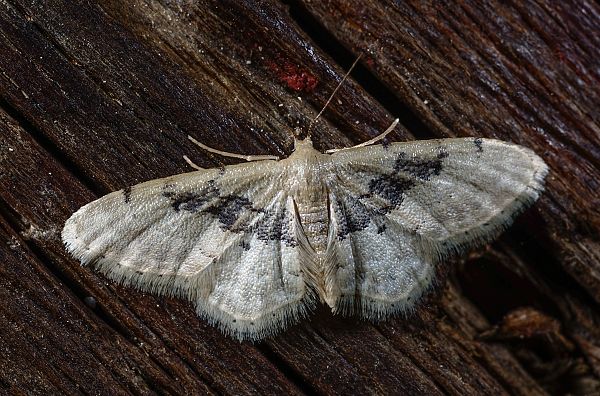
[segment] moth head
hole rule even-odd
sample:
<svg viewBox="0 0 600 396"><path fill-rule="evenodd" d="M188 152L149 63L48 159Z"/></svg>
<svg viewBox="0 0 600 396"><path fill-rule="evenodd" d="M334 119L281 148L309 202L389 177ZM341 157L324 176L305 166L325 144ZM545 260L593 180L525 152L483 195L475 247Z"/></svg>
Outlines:
<svg viewBox="0 0 600 396"><path fill-rule="evenodd" d="M306 136L304 139L296 138L294 140L294 151L300 151L309 149L314 150L312 142L310 136Z"/></svg>
<svg viewBox="0 0 600 396"><path fill-rule="evenodd" d="M292 154L288 158L292 161L296 161L300 160L302 161L306 160L311 162L316 160L322 154L318 151L314 149L312 141L309 136L305 138L301 139L294 138L294 150Z"/></svg>

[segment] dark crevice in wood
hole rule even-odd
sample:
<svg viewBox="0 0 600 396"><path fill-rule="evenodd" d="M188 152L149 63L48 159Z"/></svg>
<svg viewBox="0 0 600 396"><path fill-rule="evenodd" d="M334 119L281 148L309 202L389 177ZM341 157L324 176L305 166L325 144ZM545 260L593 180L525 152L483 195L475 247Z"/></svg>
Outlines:
<svg viewBox="0 0 600 396"><path fill-rule="evenodd" d="M176 379L172 374L166 365L161 360L156 358L153 353L147 353L147 355L152 362L174 383ZM157 381L153 377L146 375L142 375L142 377L147 384L148 384L150 389L157 390L163 388L164 385ZM206 383L204 378L198 373L194 371L194 373L198 375L200 380L211 390L216 393L216 391ZM176 388L166 388L172 392L176 392Z"/></svg>
<svg viewBox="0 0 600 396"><path fill-rule="evenodd" d="M186 368L191 372L197 375L198 380L203 383L206 388L211 391L215 394L220 394L218 384L208 376L201 373L194 365L189 363L182 355L178 355L179 360L182 364ZM154 363L155 362L167 375L175 380L175 378L168 372L168 367L163 364L157 357L151 356L150 357ZM161 337L161 341L165 341Z"/></svg>
<svg viewBox="0 0 600 396"><path fill-rule="evenodd" d="M560 315L560 312L553 301L542 294L535 285L530 283L528 278L523 278L516 272L509 272L508 268L496 266L493 262L483 272L490 278L481 278L477 277L470 279L460 272L458 277L461 288L468 299L483 315L491 323L497 323L508 312L523 305L533 304L538 308L552 315ZM539 241L533 237L524 225L515 224L511 229L511 233L504 236L492 246L501 247L505 245L516 247L515 254L518 259L531 265L531 268L543 275L545 282L555 286L558 293L562 290L577 291L577 297L585 301L587 305L596 306L598 305L588 294L579 289L576 281L562 268L554 255ZM510 292L510 301L502 295L490 295L488 291L496 289L492 283L496 284L502 279L506 280L507 285L512 285ZM477 259L481 266L486 264L486 258ZM470 271L466 272L470 275L474 274Z"/></svg>
<svg viewBox="0 0 600 396"><path fill-rule="evenodd" d="M584 302L584 305L596 309L600 312L600 304L581 288L575 279L560 264L553 252L546 247L542 242L532 236L527 228L521 224L515 224L510 234L498 241L502 244L506 239L508 245L514 247L519 259L526 263L541 276L543 276L544 282L552 286L558 294L568 291ZM560 313L552 302L556 314ZM563 319L568 322L568 317Z"/></svg>
<svg viewBox="0 0 600 396"><path fill-rule="evenodd" d="M20 218L19 214L12 208L0 197L0 218L3 218L8 225L9 225L11 229L15 234L20 235L26 228Z"/></svg>
<svg viewBox="0 0 600 396"><path fill-rule="evenodd" d="M307 395L319 395L323 393L317 391L312 385L304 380L301 374L292 368L286 361L282 359L280 355L272 350L266 343L263 342L255 346L273 365L277 367L282 374L300 390Z"/></svg>
<svg viewBox="0 0 600 396"><path fill-rule="evenodd" d="M43 149L61 165L64 170L76 178L91 191L97 196L102 196L110 192L102 188L100 184L96 182L77 166L75 162L68 158L63 151L59 148L49 139L25 117L7 101L2 97L0 97L0 109L4 110L7 114L19 124L31 137ZM83 152L90 148L87 147L82 149Z"/></svg>
<svg viewBox="0 0 600 396"><path fill-rule="evenodd" d="M9 389L11 388L11 384L4 379L5 378L0 377L0 388L5 389Z"/></svg>
<svg viewBox="0 0 600 396"><path fill-rule="evenodd" d="M573 310L575 306L561 302L563 298L567 301L577 301L579 306L584 305L591 308L597 305L593 299L579 288L575 287L576 283L566 272L556 266L547 264L555 261L553 257L540 246L533 248L529 245L531 236L526 235L523 230L518 230L510 239L498 242L498 250L492 250L481 258L468 262L464 269L459 272L457 278L463 293L492 324L492 329L501 324L506 316L523 308L532 309L559 320L563 324L561 330L572 344L577 345L576 338L579 333L587 331L585 324L577 323L573 319L576 314ZM547 345L541 344L534 339L523 339L520 347L517 340L502 340L484 341L506 346L518 360L526 372L546 389L556 389L573 374L565 373L552 380L545 380L546 373L540 373L538 367L532 367L531 362L521 356L518 350L525 351L547 362L555 361L565 357L556 351L549 350ZM570 360L585 359L586 355L580 348L570 353ZM524 246L515 240L526 241ZM588 334L592 339L595 335ZM590 317L590 321L597 319Z"/></svg>
<svg viewBox="0 0 600 396"><path fill-rule="evenodd" d="M368 94L374 98L395 118L399 118L401 124L418 139L430 139L435 137L429 129L409 107L369 70L359 62L353 71L351 76ZM348 49L339 41L305 8L303 4L295 0L282 0L288 6L290 16L322 51L326 53L339 65L343 65L343 69L347 70L358 55ZM363 54L363 61L369 54Z"/></svg>

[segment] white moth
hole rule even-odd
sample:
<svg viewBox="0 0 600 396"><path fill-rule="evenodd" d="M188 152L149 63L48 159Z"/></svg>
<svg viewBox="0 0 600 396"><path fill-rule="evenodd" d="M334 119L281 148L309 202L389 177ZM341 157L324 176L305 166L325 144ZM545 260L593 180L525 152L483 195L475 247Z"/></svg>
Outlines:
<svg viewBox="0 0 600 396"><path fill-rule="evenodd" d="M348 148L329 154L317 152L309 139L295 141L295 151L285 160L269 159L186 173L139 184L107 195L80 208L66 223L61 236L69 251L84 264L91 264L112 280L150 292L187 298L195 304L198 314L236 338L256 340L279 331L311 311L319 300L327 304L334 313L355 314L374 321L410 309L432 282L436 264L446 256L491 240L540 194L547 168L542 159L527 148L496 140L473 138L430 140Z"/></svg>
<svg viewBox="0 0 600 396"><path fill-rule="evenodd" d="M199 315L235 338L257 340L280 331L313 310L319 301L328 305L334 313L355 314L370 320L381 320L393 314L410 310L432 283L436 264L446 257L491 240L512 222L513 218L538 198L548 169L543 160L527 148L497 140L474 138L431 140L374 145L397 125L398 119L383 134L358 146L321 153L315 150L310 139L296 140L294 152L286 159L269 156L246 156L219 151L192 140L211 152L252 161L217 169L201 169L184 157L197 171L150 181L111 193L82 207L67 220L61 236L68 250L85 265L90 264L114 281L146 291L190 299Z"/></svg>

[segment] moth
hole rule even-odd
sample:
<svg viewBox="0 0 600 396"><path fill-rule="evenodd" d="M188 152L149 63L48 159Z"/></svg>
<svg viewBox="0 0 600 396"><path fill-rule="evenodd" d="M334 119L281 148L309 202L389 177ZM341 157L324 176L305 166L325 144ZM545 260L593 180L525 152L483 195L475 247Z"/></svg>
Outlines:
<svg viewBox="0 0 600 396"><path fill-rule="evenodd" d="M542 159L527 148L497 140L477 138L460 138L392 143L386 146L373 144L392 130L397 120L381 136L354 147L322 153L314 149L310 137L295 140L294 152L285 159L269 156L248 157L218 151L196 142L209 151L250 160L218 169L203 169L150 181L109 194L80 208L67 221L61 235L67 249L85 265L91 265L112 280L149 292L185 298L194 304L198 314L234 338L256 340L277 333L311 312L319 302L327 304L335 314L355 314L372 321L409 311L432 283L437 264L445 258L491 240L510 224L515 216L539 198L548 169Z"/></svg>
<svg viewBox="0 0 600 396"><path fill-rule="evenodd" d="M540 194L547 169L542 159L527 148L496 140L474 138L415 141L352 148L325 155L316 151L309 138L296 141L294 153L282 160L269 159L186 173L139 184L107 195L82 207L67 220L61 236L69 251L84 264L91 264L112 280L150 292L187 298L195 304L198 314L236 338L256 340L279 331L309 313L319 301L326 303L334 313L355 314L375 321L411 309L433 280L436 264L446 256L491 240Z"/></svg>

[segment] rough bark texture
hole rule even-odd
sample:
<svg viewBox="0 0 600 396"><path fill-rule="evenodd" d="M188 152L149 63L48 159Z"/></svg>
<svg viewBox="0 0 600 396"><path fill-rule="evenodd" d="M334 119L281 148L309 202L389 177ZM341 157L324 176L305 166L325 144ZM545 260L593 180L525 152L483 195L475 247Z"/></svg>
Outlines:
<svg viewBox="0 0 600 396"><path fill-rule="evenodd" d="M456 2L291 1L284 4L273 1L61 0L0 0L0 390L14 394L36 393L149 394L157 393L424 394L588 394L600 391L600 241L600 111L600 7L592 1ZM363 141L383 130L398 115L404 125L389 140L455 136L481 136L513 141L536 150L552 168L543 197L498 241L440 269L440 285L410 318L399 318L375 325L331 316L326 309L283 334L257 344L235 342L197 318L188 302L146 295L114 284L68 257L60 241L60 231L65 220L82 205L106 193L139 182L189 170L180 156L187 153L199 166L210 167L235 162L197 150L186 140L187 133L216 148L242 153L289 155L294 127L305 128L359 52L366 56L326 111L312 140L322 150Z"/></svg>

